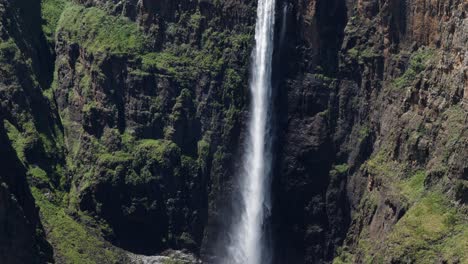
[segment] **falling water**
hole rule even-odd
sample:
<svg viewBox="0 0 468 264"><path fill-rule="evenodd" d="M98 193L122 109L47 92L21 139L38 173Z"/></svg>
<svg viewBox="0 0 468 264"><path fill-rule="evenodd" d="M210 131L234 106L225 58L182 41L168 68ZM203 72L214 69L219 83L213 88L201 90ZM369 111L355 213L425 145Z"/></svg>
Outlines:
<svg viewBox="0 0 468 264"><path fill-rule="evenodd" d="M287 21L289 9L290 8L288 3L286 2L284 3L283 4L283 10L281 20L281 28L279 38L280 39L279 44L280 42L279 47L283 47L285 39L287 27Z"/></svg>
<svg viewBox="0 0 468 264"><path fill-rule="evenodd" d="M270 119L271 105L271 83L275 6L275 0L258 0L255 40L256 42L252 60L250 89L252 95L247 146L245 151L240 185L243 205L239 223L233 229L231 235L232 242L229 247L229 260L224 262L239 264L262 264L267 262L269 254L264 236L264 228L265 220L269 213L270 205L270 189L271 147Z"/></svg>

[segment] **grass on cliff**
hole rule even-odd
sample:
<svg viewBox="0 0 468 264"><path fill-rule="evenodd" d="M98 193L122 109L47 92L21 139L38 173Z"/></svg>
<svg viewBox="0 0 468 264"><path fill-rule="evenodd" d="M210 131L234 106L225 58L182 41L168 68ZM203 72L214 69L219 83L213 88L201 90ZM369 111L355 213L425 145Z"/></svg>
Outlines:
<svg viewBox="0 0 468 264"><path fill-rule="evenodd" d="M449 263L459 263L468 260L468 223L465 215L459 212L442 193L436 191L428 193L412 206L398 222L388 237L385 250L380 255L389 261L397 259L412 263L431 263L442 259Z"/></svg>
<svg viewBox="0 0 468 264"><path fill-rule="evenodd" d="M58 28L70 42L75 42L80 44L90 52L131 53L138 53L144 50L147 44L147 40L142 32L135 23L123 17L113 16L108 14L103 10L94 7L88 8L74 4L67 4L58 23Z"/></svg>
<svg viewBox="0 0 468 264"><path fill-rule="evenodd" d="M47 239L54 247L56 258L60 263L77 263L84 264L107 263L117 263L119 259L119 255L115 251L111 250L107 244L96 237L98 236L92 232L67 214L62 206L58 205L51 201L38 189L33 187L32 192L37 204L40 209L40 214L42 222L47 232Z"/></svg>
<svg viewBox="0 0 468 264"><path fill-rule="evenodd" d="M189 88L200 75L206 74L214 78L223 71L223 67L226 63L226 56L232 51L234 47L238 48L249 43L250 39L246 34L229 34L226 32L214 32L208 30L203 35L202 45L200 49L195 48L189 45L184 44L180 45L173 45L160 52L152 52L141 55L142 63L142 70L145 72L151 72L158 71L175 77ZM232 75L236 72L230 72L230 77L237 77ZM226 47L224 50L218 47Z"/></svg>
<svg viewBox="0 0 468 264"><path fill-rule="evenodd" d="M356 221L369 222L377 208L385 203L380 199L398 199L406 209L405 213L387 234L382 234L381 241L372 241L369 236L370 230L366 225L359 236L357 248L351 249L345 247L339 250L333 263L354 263L358 261L364 263L392 263L396 261L407 263L433 263L439 261L445 261L445 263L465 263L468 259L468 219L461 206L453 203L442 192L439 186L424 186L427 174L424 170L410 171L400 164L391 160L381 152L380 152L364 164L368 174L373 175L375 185L380 185L379 189L375 188L366 192L361 201L360 212L354 216ZM381 197L382 188L384 189L385 195ZM366 216L371 218L358 219Z"/></svg>
<svg viewBox="0 0 468 264"><path fill-rule="evenodd" d="M403 75L397 78L393 82L393 86L399 89L403 88L409 84L416 79L417 75L424 71L427 66L429 61L434 55L434 50L427 48L424 49L422 48L412 54L409 61L408 66L406 70Z"/></svg>
<svg viewBox="0 0 468 264"><path fill-rule="evenodd" d="M174 143L167 140L162 140L146 139L140 141L135 150L135 155L138 163L141 162L146 163L150 161L155 161L163 168L169 168L171 163L180 156L180 150L178 146Z"/></svg>
<svg viewBox="0 0 468 264"><path fill-rule="evenodd" d="M167 43L162 50L154 51L151 47L151 37L147 36L136 23L123 16L115 16L95 7L88 8L74 3L66 3L57 26L57 37L61 38L70 43L76 43L88 53L98 53L128 56L129 61L135 62L130 70L131 74L139 76L148 76L152 74L159 74L168 76L175 81L181 88L190 88L204 76L215 78L223 76L225 70L235 68L230 63L240 58L248 57L248 54L239 54L239 51L249 50L252 38L250 34L231 31L218 32L208 27L201 36L201 42L199 46L186 43ZM199 27L204 18L197 12L188 19L183 19L187 14L181 15L180 21L171 23L167 27L167 35L174 31L189 35L188 28L192 31ZM231 71L226 73L225 83L232 101L241 100L236 96L231 95L239 92L243 81L242 75L247 74L247 66L241 66L240 70L246 72ZM45 2L44 7L50 15L50 22L45 24L54 29L54 14L58 14L61 10L51 10ZM90 82L90 74L80 70L82 78L81 82L84 93ZM46 0L50 1L67 1L65 0Z"/></svg>
<svg viewBox="0 0 468 264"><path fill-rule="evenodd" d="M2 76L2 82L7 82L15 78L15 64L20 60L21 54L15 42L11 37L7 41L0 40L0 73Z"/></svg>
<svg viewBox="0 0 468 264"><path fill-rule="evenodd" d="M355 46L347 51L349 57L355 60L359 63L362 64L367 60L371 60L375 58L379 57L379 54L373 50L369 48L368 48L361 50Z"/></svg>
<svg viewBox="0 0 468 264"><path fill-rule="evenodd" d="M159 172L172 169L179 168L181 155L179 147L174 143L168 140L160 140L150 139L136 140L127 134L122 135L123 150L110 152L101 145L97 155L97 165L94 169L89 171L85 176L88 177L87 181L93 181L95 177L111 177L115 179L122 176L121 172L125 170L125 178L126 184L135 185L148 182L160 177ZM102 174L95 175L96 172L100 172ZM105 172L104 176L101 172ZM100 144L98 141L96 144Z"/></svg>
<svg viewBox="0 0 468 264"><path fill-rule="evenodd" d="M431 192L422 197L419 201L412 205L402 218L401 218L383 240L383 243L370 240L368 231L366 228L359 238L358 247L352 252L347 249L339 251L339 256L335 259L333 263L356 263L357 260L362 263L392 263L396 262L409 263L434 263L440 261L446 261L442 263L466 263L468 256L466 249L468 246L468 222L465 215L452 205L444 195L438 192Z"/></svg>
<svg viewBox="0 0 468 264"><path fill-rule="evenodd" d="M42 29L49 42L53 42L58 22L68 0L42 0L41 5L41 15L43 19Z"/></svg>
<svg viewBox="0 0 468 264"><path fill-rule="evenodd" d="M401 194L410 202L414 202L422 196L425 190L424 183L425 180L427 175L425 171L417 171L408 179L407 179L400 181L397 187L399 188Z"/></svg>
<svg viewBox="0 0 468 264"><path fill-rule="evenodd" d="M33 135L27 134L26 135L22 133L12 124L6 120L4 120L4 124L3 124L7 132L8 137L12 143L12 145L16 153L18 158L24 163L26 161L25 154L25 148L35 140L35 138Z"/></svg>

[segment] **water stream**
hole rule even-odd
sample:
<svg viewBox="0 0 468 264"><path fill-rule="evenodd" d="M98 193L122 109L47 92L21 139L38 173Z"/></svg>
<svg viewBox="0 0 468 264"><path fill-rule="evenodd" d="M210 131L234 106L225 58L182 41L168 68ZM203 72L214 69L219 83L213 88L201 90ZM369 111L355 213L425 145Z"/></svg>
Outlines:
<svg viewBox="0 0 468 264"><path fill-rule="evenodd" d="M255 38L255 46L252 56L250 89L252 97L248 130L248 136L243 161L243 166L240 177L240 184L242 199L241 219L233 228L231 232L231 243L228 248L229 254L227 262L235 264L264 264L268 262L270 254L264 231L265 221L269 214L271 205L270 196L271 145L272 140L271 129L271 119L272 93L271 88L275 11L275 0L258 0L257 15Z"/></svg>

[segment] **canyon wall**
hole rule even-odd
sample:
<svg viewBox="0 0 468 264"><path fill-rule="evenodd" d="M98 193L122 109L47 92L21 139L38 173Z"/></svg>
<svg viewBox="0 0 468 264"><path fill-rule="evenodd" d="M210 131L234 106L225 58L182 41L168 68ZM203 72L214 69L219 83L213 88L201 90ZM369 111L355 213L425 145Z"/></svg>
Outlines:
<svg viewBox="0 0 468 264"><path fill-rule="evenodd" d="M319 263L340 255L335 261L352 262L458 262L452 254L466 245L466 240L459 240L465 233L467 158L467 48L467 4L462 1L299 1L293 2L285 54L286 67L280 67L285 77L280 85L281 141L286 141L278 159L277 194L276 225L280 233L278 252L282 257L280 263L298 256L297 262ZM449 249L456 240L464 246ZM452 217L457 218L449 225L445 221Z"/></svg>
<svg viewBox="0 0 468 264"><path fill-rule="evenodd" d="M141 0L114 1L110 0L46 0L32 5L24 0L0 1L0 163L2 167L0 174L0 263L17 263L129 263L127 252L150 255L167 254L168 250L183 250L211 264L222 252L227 238L224 234L232 221L233 203L240 198L235 181L242 155L249 101L249 64L254 32L256 1L248 0ZM466 261L468 180L468 72L468 4L461 0L444 1L426 0L292 0L278 2L274 75L275 143L271 229L274 239L275 263L462 263Z"/></svg>

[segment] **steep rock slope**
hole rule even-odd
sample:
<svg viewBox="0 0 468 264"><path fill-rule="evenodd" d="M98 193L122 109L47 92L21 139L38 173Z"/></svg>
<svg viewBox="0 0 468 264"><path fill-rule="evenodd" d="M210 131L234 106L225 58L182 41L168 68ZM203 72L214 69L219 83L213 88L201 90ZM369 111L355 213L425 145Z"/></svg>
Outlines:
<svg viewBox="0 0 468 264"><path fill-rule="evenodd" d="M76 207L106 221L112 232L106 235L116 245L138 253L153 253L169 248L183 248L199 251L208 219L213 222L208 225L215 230L218 224L216 215L221 208L217 199L226 199L225 195L217 195L230 187L225 178L229 170L228 157L237 151L232 146L238 144L239 124L244 104L244 93L248 76L247 68L251 39L251 20L234 16L223 21L211 15L228 5L189 1L176 3L143 2L135 6L121 6L108 2L97 1L81 5L74 3L67 4L57 25L56 40L56 79L55 95L64 127L68 157L68 167L72 173L70 198ZM247 17L251 7L240 3L239 7Z"/></svg>
<svg viewBox="0 0 468 264"><path fill-rule="evenodd" d="M41 181L35 177L43 172L40 166L47 170L54 170L49 160L54 157L45 154L44 148L53 147L53 133L49 122L54 114L41 92L41 87L49 82L48 74L51 68L49 62L51 61L44 36L37 27L40 16L35 11L41 9L39 4L29 7L25 1L0 1L0 165L1 169L0 178L0 263L43 263L52 260L52 249L46 240L44 232L34 200L26 179ZM43 115L37 114L43 111Z"/></svg>
<svg viewBox="0 0 468 264"><path fill-rule="evenodd" d="M238 199L236 173L242 146L249 96L247 91L249 55L252 48L256 1L126 0L45 0L32 6L24 0L0 1L0 101L0 165L0 198L0 263L44 263L53 259L58 263L130 263L126 250L138 254L158 254L170 249L186 250L210 263L223 254L224 232L231 224L232 201ZM274 79L276 127L273 193L274 204L271 228L275 243L276 263L434 263L462 263L467 260L467 140L467 13L468 6L464 1L396 0L355 1L293 0L278 1ZM165 261L180 254L168 251Z"/></svg>
<svg viewBox="0 0 468 264"><path fill-rule="evenodd" d="M57 182L46 182L37 187L36 196L47 229L58 231L70 223L73 229L55 233L51 239L57 258L64 262L72 262L84 257L87 261L112 261L121 258L121 251L113 247L99 255L111 254L108 260L97 258L92 244L97 243L96 250L109 246L103 237L115 246L137 253L153 254L168 249L186 249L198 253L203 245L207 252L218 238L218 233L229 226L224 210L229 210L230 172L233 166L231 157L236 153L244 110L248 71L254 9L251 3L233 2L216 3L185 1L179 3L165 2L116 3L108 1L80 2L50 0L42 2L43 32L55 56L53 79L44 93L49 96L52 113L57 112L52 125L59 127L56 137L60 149L48 149L46 153L57 153L60 157L54 160ZM68 237L72 237L74 248L67 249ZM66 210L57 214L48 214L62 207ZM52 172L46 171L46 177L52 178Z"/></svg>
<svg viewBox="0 0 468 264"><path fill-rule="evenodd" d="M287 76L280 87L285 87L280 105L282 136L285 147L280 152L276 191L277 204L275 225L280 237L278 248L280 262L292 259L298 262L314 263L330 260L337 252L342 255L335 262L373 263L416 262L420 263L439 262L457 263L466 261L467 229L466 209L467 151L467 23L466 14L468 6L464 1L441 2L433 1L309 1L290 3L292 8L287 53L288 66L280 69ZM337 249L344 239L344 246Z"/></svg>

